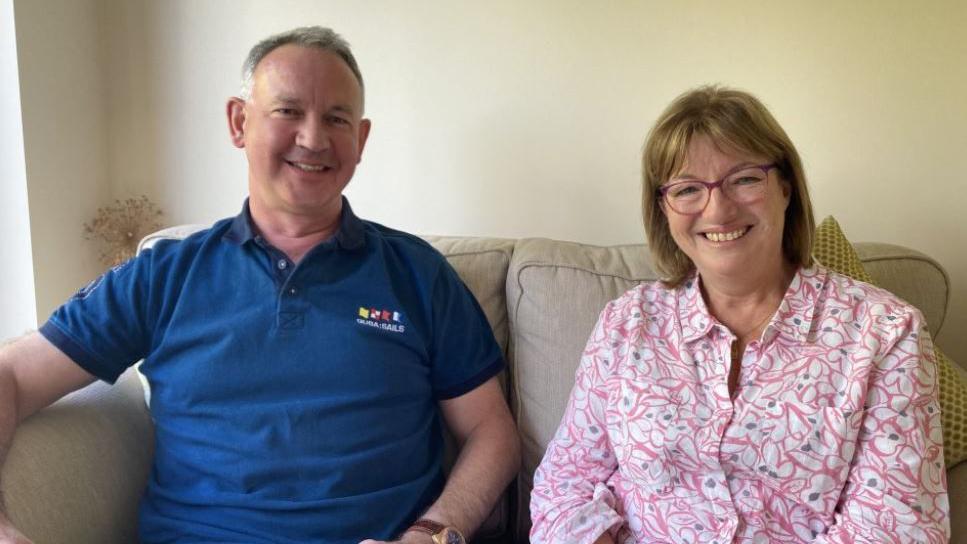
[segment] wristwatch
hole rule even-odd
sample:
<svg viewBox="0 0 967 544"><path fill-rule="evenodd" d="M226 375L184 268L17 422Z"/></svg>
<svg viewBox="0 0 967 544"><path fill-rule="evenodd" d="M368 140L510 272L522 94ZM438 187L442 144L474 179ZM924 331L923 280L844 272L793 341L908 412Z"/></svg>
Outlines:
<svg viewBox="0 0 967 544"><path fill-rule="evenodd" d="M465 537L455 528L446 526L438 522L424 518L421 518L412 524L407 531L416 531L431 535L434 544L466 544Z"/></svg>

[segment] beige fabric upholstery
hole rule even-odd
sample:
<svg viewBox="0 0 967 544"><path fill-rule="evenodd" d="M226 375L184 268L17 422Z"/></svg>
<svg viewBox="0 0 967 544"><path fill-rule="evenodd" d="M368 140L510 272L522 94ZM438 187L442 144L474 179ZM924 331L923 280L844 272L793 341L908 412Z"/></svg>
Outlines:
<svg viewBox="0 0 967 544"><path fill-rule="evenodd" d="M951 544L967 544L967 462L962 462L957 465L948 469L947 473L950 508L951 532L952 537L950 541ZM967 370L955 364L954 368L963 378L967 380Z"/></svg>
<svg viewBox="0 0 967 544"><path fill-rule="evenodd" d="M515 395L512 401L516 410L523 451L522 472L519 482L518 541L525 543L530 524L528 509L533 473L542 458L546 447L557 428L574 381L575 371L587 338L605 304L642 281L656 279L645 245L637 245L606 248L541 239L526 239L518 243L508 276L508 300L512 333L511 344Z"/></svg>
<svg viewBox="0 0 967 544"><path fill-rule="evenodd" d="M436 249L444 255L479 302L494 332L496 340L506 356L509 333L505 287L507 270L514 250L514 240L433 236L425 238Z"/></svg>
<svg viewBox="0 0 967 544"><path fill-rule="evenodd" d="M942 328L947 310L949 298L949 279L945 271L937 261L917 251L891 244L862 242L854 245L866 271L871 275L878 285L901 297L920 309L926 320L932 336L936 337Z"/></svg>
<svg viewBox="0 0 967 544"><path fill-rule="evenodd" d="M950 502L951 544L967 544L967 461L947 470L947 476Z"/></svg>
<svg viewBox="0 0 967 544"><path fill-rule="evenodd" d="M147 236L140 241L137 250L138 253L155 245L159 240L168 239L182 239L194 233L209 227L211 225L199 224L187 224L166 228L158 231Z"/></svg>
<svg viewBox="0 0 967 544"><path fill-rule="evenodd" d="M449 237L428 237L430 243L443 252L482 305L502 348L508 351L511 408L519 422L525 458L517 489L509 499L515 510L509 511L504 501L487 523L486 535L497 535L509 522L518 542L527 542L529 496L532 474L559 422L574 379L574 373L586 339L605 303L641 281L656 279L645 245L633 245L607 248L541 239L507 240ZM138 381L130 371L112 388L99 384L27 420L17 433L3 475L3 486L12 519L39 544L77 543L122 544L134 542L137 503L148 472L153 448L150 418L145 410ZM880 282L925 312L932 332L939 330L947 309L948 285L946 274L935 261L909 249L891 245L857 243L857 248L867 270ZM967 544L967 462L948 471L955 544ZM170 230L162 236L182 236L203 226Z"/></svg>
<svg viewBox="0 0 967 544"><path fill-rule="evenodd" d="M113 387L100 382L70 396L26 420L18 429L3 470L2 481L9 516L21 530L38 544L82 543L127 544L137 541L137 508L149 471L153 449L153 431L149 415L144 405L139 381L132 371L127 371Z"/></svg>

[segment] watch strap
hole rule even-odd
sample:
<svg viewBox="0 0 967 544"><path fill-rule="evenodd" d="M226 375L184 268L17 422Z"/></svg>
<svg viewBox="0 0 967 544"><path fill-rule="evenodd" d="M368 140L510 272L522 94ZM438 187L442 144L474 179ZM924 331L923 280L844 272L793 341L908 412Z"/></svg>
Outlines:
<svg viewBox="0 0 967 544"><path fill-rule="evenodd" d="M416 531L431 535L434 535L441 532L447 528L447 526L441 523L425 518L420 518L411 525L407 531Z"/></svg>

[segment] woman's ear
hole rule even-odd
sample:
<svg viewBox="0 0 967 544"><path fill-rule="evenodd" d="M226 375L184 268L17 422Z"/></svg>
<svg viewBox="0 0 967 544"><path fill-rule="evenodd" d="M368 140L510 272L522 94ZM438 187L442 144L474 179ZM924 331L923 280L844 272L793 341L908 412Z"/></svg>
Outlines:
<svg viewBox="0 0 967 544"><path fill-rule="evenodd" d="M780 177L778 181L787 209L790 202L791 202L792 184L784 179Z"/></svg>

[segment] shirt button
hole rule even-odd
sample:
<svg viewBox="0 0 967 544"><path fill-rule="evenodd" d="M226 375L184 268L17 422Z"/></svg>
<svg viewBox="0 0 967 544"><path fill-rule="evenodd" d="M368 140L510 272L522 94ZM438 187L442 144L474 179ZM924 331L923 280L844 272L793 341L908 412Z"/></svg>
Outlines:
<svg viewBox="0 0 967 544"><path fill-rule="evenodd" d="M288 291L289 294L294 296L295 295L298 293L298 289L295 287L290 287Z"/></svg>
<svg viewBox="0 0 967 544"><path fill-rule="evenodd" d="M280 259L277 264L278 268L282 270L286 269L288 265L287 261L284 259Z"/></svg>

